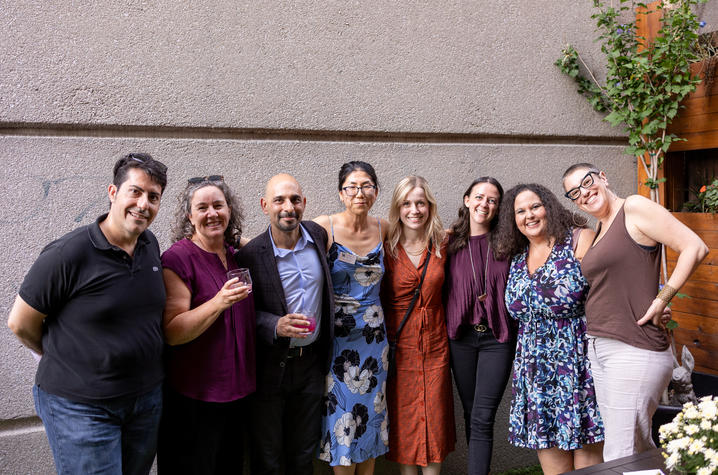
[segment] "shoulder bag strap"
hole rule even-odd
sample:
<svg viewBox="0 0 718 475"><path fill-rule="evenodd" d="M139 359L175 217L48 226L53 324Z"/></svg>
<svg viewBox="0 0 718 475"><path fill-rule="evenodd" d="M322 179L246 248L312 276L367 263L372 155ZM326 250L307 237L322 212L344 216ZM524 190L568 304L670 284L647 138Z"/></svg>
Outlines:
<svg viewBox="0 0 718 475"><path fill-rule="evenodd" d="M428 248L428 253L427 258L424 264L419 284L415 290L412 300L395 334L395 338L398 342L399 335L406 323L408 318L412 311L415 305L419 295L424 279L432 252L432 244L430 241Z"/></svg>

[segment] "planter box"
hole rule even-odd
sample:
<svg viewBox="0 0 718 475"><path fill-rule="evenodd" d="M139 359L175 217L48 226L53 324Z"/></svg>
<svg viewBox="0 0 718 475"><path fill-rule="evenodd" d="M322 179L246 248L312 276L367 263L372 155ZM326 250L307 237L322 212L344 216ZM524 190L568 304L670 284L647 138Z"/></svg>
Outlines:
<svg viewBox="0 0 718 475"><path fill-rule="evenodd" d="M695 63L691 65L691 73L700 75L702 81L694 92L688 95L682 103L683 108L668 128L669 132L673 133L687 140L673 143L670 148L671 152L718 148L718 77L715 77L717 60ZM706 86L705 78L706 74L712 75L713 79L710 87Z"/></svg>
<svg viewBox="0 0 718 475"><path fill-rule="evenodd" d="M681 354L683 344L687 346L695 358L696 370L718 374L718 214L702 213L673 213L674 216L697 233L709 247L709 254L698 267L680 292L689 296L684 298L674 297L672 306L674 318L680 326L673 331L677 345L677 354ZM669 274L673 271L678 254L667 248L667 261Z"/></svg>
<svg viewBox="0 0 718 475"><path fill-rule="evenodd" d="M698 398L709 395L718 395L718 376L710 374L696 372L692 372L692 380L695 394ZM675 416L679 413L682 407L659 405L652 419L652 437L657 446L659 445L659 430L660 426L672 421Z"/></svg>
<svg viewBox="0 0 718 475"><path fill-rule="evenodd" d="M718 168L718 77L707 68L715 69L718 60L696 63L691 66L691 72L705 78L706 72L714 76L711 86L707 87L705 80L682 103L683 108L667 130L687 140L673 143L657 178L666 178L666 182L659 185L661 203L669 209L680 209L688 197L687 189L694 187L693 178L710 180ZM677 218L697 233L710 248L709 254L680 291L689 297L673 299L673 316L680 326L674 332L677 354L681 354L683 344L687 346L695 358L696 370L718 375L718 214L698 213L673 213ZM636 23L639 35L651 42L660 28L660 13L656 9L659 1L648 3L646 10L651 14L637 16ZM642 164L637 163L638 176L637 193L649 197L651 192L644 184L646 177ZM674 271L677 255L667 248L667 269L669 274Z"/></svg>

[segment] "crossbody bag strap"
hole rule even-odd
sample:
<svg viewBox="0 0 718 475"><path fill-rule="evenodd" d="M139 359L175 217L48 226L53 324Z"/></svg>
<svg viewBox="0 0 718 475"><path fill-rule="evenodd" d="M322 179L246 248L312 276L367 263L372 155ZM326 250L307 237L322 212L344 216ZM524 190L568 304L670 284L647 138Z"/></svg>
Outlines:
<svg viewBox="0 0 718 475"><path fill-rule="evenodd" d="M408 318L412 311L420 294L420 290L422 286L432 252L432 244L430 241L428 248L428 253L427 258L424 264L419 284L415 290L412 300L399 326L396 331L395 336L396 341L398 341L399 335L406 323Z"/></svg>

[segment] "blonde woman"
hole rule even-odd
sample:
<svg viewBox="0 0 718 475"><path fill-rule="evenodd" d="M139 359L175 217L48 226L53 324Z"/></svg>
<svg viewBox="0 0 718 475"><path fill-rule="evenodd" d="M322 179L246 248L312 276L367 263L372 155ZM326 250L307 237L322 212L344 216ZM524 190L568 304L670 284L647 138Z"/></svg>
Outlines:
<svg viewBox="0 0 718 475"><path fill-rule="evenodd" d="M385 458L399 463L401 474L417 474L420 465L424 474L438 474L443 460L454 449L455 435L452 388L450 378L449 349L442 296L446 256L445 235L437 210L437 203L425 179L419 176L409 176L399 182L393 192L389 216L389 230L386 243L385 274L382 285L382 299L389 340L396 342L395 372L389 380L387 390L387 402L389 414L389 452ZM419 292L415 298L415 290L420 287Z"/></svg>

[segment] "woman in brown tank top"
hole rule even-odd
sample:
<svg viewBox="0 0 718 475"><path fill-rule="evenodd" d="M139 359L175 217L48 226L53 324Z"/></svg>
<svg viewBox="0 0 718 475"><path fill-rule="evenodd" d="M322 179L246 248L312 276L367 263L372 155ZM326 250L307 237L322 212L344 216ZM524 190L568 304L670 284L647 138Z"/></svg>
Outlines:
<svg viewBox="0 0 718 475"><path fill-rule="evenodd" d="M579 163L568 168L562 177L567 196L581 209L596 218L599 223L595 240L582 261L582 270L591 287L586 303L587 329L590 341L589 352L597 397L606 432L604 459L608 461L652 448L651 421L661 394L670 380L673 364L673 359L663 327L663 320L667 305L709 251L698 236L672 216L665 208L641 196L631 195L623 200L609 189L606 174L590 163ZM679 255L674 271L659 293L660 245L667 245Z"/></svg>

